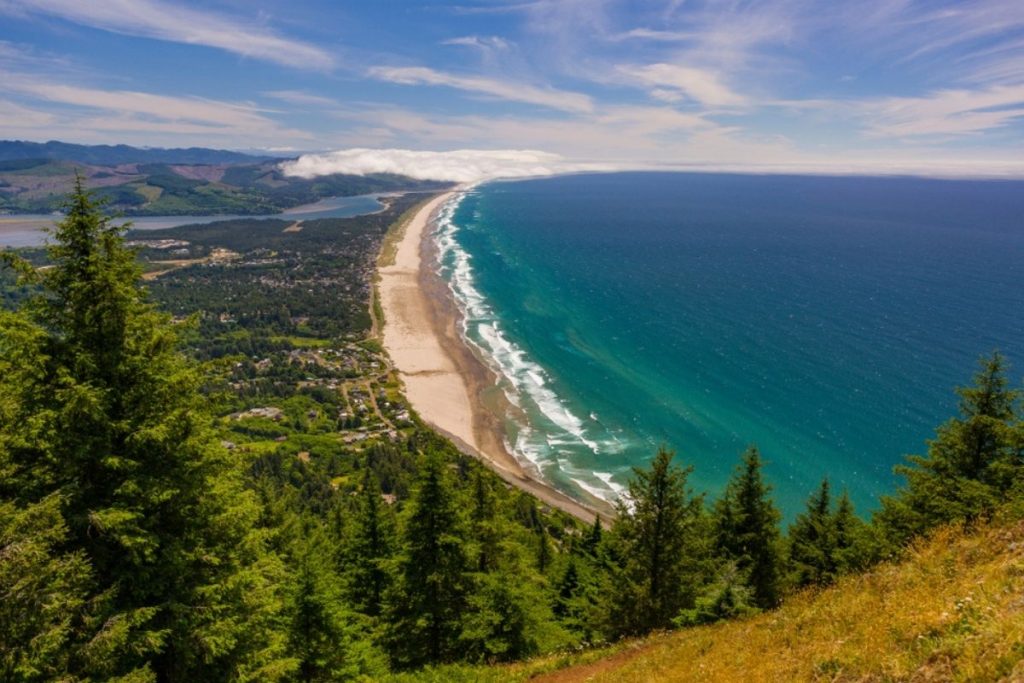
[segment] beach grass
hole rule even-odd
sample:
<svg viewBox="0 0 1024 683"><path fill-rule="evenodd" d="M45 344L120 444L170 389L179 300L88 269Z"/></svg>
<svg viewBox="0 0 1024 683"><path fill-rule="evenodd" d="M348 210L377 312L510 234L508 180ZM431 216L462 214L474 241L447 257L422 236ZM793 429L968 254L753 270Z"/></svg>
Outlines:
<svg viewBox="0 0 1024 683"><path fill-rule="evenodd" d="M377 262L378 267L387 267L395 264L398 248L405 234L406 229L411 221L424 206L437 196L430 194L422 201L414 205L404 212L390 227L383 238Z"/></svg>

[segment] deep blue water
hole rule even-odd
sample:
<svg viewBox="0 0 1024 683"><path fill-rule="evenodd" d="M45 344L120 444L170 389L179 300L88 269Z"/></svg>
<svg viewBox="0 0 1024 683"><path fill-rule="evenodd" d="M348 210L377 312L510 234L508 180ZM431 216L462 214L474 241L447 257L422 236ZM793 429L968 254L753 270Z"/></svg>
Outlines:
<svg viewBox="0 0 1024 683"><path fill-rule="evenodd" d="M607 496L625 483L630 466L645 464L663 442L694 468L691 484L714 495L721 490L742 450L752 442L761 447L780 507L791 518L824 475L848 490L861 511L874 507L878 495L895 489L892 467L906 454L924 452L926 439L957 410L954 386L970 381L978 356L999 347L1010 359L1016 383L1024 374L1024 182L663 173L623 173L487 183L464 195L441 224L442 269L466 313L466 335L503 377L501 387L516 407L505 416L509 444L561 487Z"/></svg>

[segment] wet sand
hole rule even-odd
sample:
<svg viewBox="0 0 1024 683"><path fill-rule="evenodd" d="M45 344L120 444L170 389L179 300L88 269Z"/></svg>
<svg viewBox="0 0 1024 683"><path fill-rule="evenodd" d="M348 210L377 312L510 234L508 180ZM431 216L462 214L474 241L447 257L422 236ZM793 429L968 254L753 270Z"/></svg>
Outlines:
<svg viewBox="0 0 1024 683"><path fill-rule="evenodd" d="M591 523L598 513L606 520L613 518L612 508L606 504L591 506L580 502L543 482L526 470L504 446L502 424L486 404L505 400L496 389L493 374L466 346L458 331L459 314L446 284L436 273L436 250L429 236L436 213L455 193L449 192L427 201L409 220L398 242L393 262L379 266L377 292L384 315L382 341L404 383L407 398L423 420L448 437L463 451L484 461L507 482L533 495L546 504Z"/></svg>

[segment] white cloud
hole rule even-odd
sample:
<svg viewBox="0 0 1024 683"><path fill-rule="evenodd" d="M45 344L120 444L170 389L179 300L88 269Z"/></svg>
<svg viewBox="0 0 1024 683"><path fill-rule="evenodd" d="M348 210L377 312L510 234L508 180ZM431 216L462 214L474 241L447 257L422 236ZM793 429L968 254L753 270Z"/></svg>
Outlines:
<svg viewBox="0 0 1024 683"><path fill-rule="evenodd" d="M328 107L335 107L339 105L338 101L329 98L297 90L278 90L276 91L264 91L262 95L269 98L285 102L291 104L305 106Z"/></svg>
<svg viewBox="0 0 1024 683"><path fill-rule="evenodd" d="M694 32L684 31L674 31L658 30L642 28L637 28L609 37L613 42L617 42L631 40L647 40L657 42L685 42L693 40L698 36Z"/></svg>
<svg viewBox="0 0 1024 683"><path fill-rule="evenodd" d="M670 101L667 95L674 91L704 106L711 107L738 106L746 103L746 98L732 90L722 82L717 74L709 70L666 63L657 63L641 66L622 66L618 68L623 74L636 79L642 84L653 88L651 95L666 101Z"/></svg>
<svg viewBox="0 0 1024 683"><path fill-rule="evenodd" d="M866 133L878 137L904 137L934 135L957 135L979 133L1009 125L1013 121L1024 117L1024 85L1011 86L995 86L981 90L944 90L920 97L895 97L862 104L869 126Z"/></svg>
<svg viewBox="0 0 1024 683"><path fill-rule="evenodd" d="M34 110L6 100L0 100L0 120L2 124L1 130L19 130L29 128L38 128L53 125L57 118L50 113Z"/></svg>
<svg viewBox="0 0 1024 683"><path fill-rule="evenodd" d="M465 91L479 93L507 100L527 103L568 112L585 113L593 109L591 98L583 94L475 76L461 76L423 67L390 67L380 66L369 69L369 75L380 80L407 85L425 85L449 87Z"/></svg>
<svg viewBox="0 0 1024 683"><path fill-rule="evenodd" d="M601 168L593 165L568 164L560 155L531 150L478 150L418 151L403 149L377 149L355 148L320 154L308 154L280 165L286 175L308 178L338 173L360 175L379 173L393 173L419 179L441 180L468 183L497 178L513 178L552 175L556 173Z"/></svg>
<svg viewBox="0 0 1024 683"><path fill-rule="evenodd" d="M483 51L504 50L510 49L511 44L505 39L498 36L488 36L470 35L453 38L441 42L443 45L472 47Z"/></svg>
<svg viewBox="0 0 1024 683"><path fill-rule="evenodd" d="M250 24L240 19L170 4L157 0L0 0L0 13L24 15L35 13L54 16L76 23L116 33L216 48L244 56L293 67L315 69L328 69L334 66L334 58L322 49L301 41L281 37L263 27Z"/></svg>
<svg viewBox="0 0 1024 683"><path fill-rule="evenodd" d="M1007 127L1024 118L1024 84L1012 85L995 85L984 88L939 90L916 96L844 99L772 100L762 104L789 110L805 118L813 112L819 117L839 121L851 121L858 125L864 138L900 138L909 139L935 137L945 139L970 135L977 135Z"/></svg>
<svg viewBox="0 0 1024 683"><path fill-rule="evenodd" d="M45 102L51 105L45 113L27 109L25 104L18 104L21 110L7 109L10 119L0 114L0 136L7 130L26 127L34 122L38 132L35 136L51 138L61 134L76 139L96 139L97 133L107 133L117 143L117 133L151 133L164 139L168 136L202 139L213 144L265 145L267 140L305 140L311 137L308 133L283 126L252 105L191 97L180 97L128 90L108 90L49 81L39 75L7 71L0 67L0 74L7 94L32 102Z"/></svg>

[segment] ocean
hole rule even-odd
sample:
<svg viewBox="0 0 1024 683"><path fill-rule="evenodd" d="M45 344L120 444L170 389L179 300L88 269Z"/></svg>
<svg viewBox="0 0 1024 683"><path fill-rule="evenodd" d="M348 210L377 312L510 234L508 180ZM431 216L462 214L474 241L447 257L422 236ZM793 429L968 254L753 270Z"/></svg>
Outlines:
<svg viewBox="0 0 1024 683"><path fill-rule="evenodd" d="M509 406L501 411L508 447L549 481L568 492L613 499L624 489L633 466L644 466L662 444L676 451L678 463L692 466L691 487L714 496L721 492L743 450L752 443L760 447L778 506L791 520L823 477L849 492L861 513L877 507L878 495L893 491L899 482L891 470L907 453L923 453L936 427L956 413L955 386L970 382L978 357L999 348L1010 360L1016 385L1024 374L1024 182L676 173L613 173L484 183L446 205L434 236L439 248L439 267L464 315L464 337L497 373Z"/></svg>

